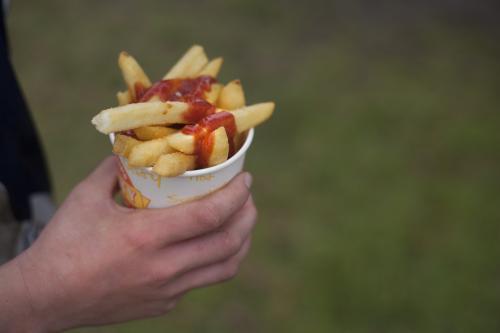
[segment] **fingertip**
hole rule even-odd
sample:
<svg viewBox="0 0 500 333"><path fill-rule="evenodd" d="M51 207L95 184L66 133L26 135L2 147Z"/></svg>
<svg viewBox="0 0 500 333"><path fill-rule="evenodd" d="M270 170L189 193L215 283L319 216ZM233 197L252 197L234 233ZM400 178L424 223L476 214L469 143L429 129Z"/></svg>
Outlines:
<svg viewBox="0 0 500 333"><path fill-rule="evenodd" d="M105 158L98 164L93 173L99 173L112 171L116 171L116 166L118 162L118 159L116 155L110 155Z"/></svg>
<svg viewBox="0 0 500 333"><path fill-rule="evenodd" d="M108 156L103 160L102 165L110 165L115 166L118 162L118 156L117 156L113 154Z"/></svg>

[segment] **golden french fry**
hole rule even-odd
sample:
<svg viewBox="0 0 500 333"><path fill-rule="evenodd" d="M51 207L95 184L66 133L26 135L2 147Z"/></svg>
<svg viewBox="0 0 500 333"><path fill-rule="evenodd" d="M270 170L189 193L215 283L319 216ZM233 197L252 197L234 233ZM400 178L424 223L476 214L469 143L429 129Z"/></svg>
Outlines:
<svg viewBox="0 0 500 333"><path fill-rule="evenodd" d="M269 118L270 118L275 108L275 102L265 102L247 106L230 112L234 115L237 131L239 133L243 132L260 124L264 122Z"/></svg>
<svg viewBox="0 0 500 333"><path fill-rule="evenodd" d="M173 128L170 128L162 126L145 126L134 129L134 133L138 139L145 141L150 140L157 139L175 133L177 130Z"/></svg>
<svg viewBox="0 0 500 333"><path fill-rule="evenodd" d="M178 102L172 102L151 102L130 104L107 109L102 111L93 118L92 122L99 131L105 134L126 130L133 129L144 126L158 125L159 124L188 123L184 118L185 113L189 108L188 103Z"/></svg>
<svg viewBox="0 0 500 333"><path fill-rule="evenodd" d="M212 104L215 104L223 87L222 84L218 83L215 83L211 85L211 87L210 91L206 92L205 95L205 100Z"/></svg>
<svg viewBox="0 0 500 333"><path fill-rule="evenodd" d="M236 132L241 133L260 124L268 119L273 113L275 106L274 102L268 102L256 104L235 110L231 112L221 110L220 112L226 112L233 115L236 127ZM186 154L191 154L195 153L196 140L194 135L182 133L182 130L169 136L168 137L169 143L173 148ZM208 117L214 117L213 116L207 116L204 120L209 119ZM203 124L203 120L199 122Z"/></svg>
<svg viewBox="0 0 500 333"><path fill-rule="evenodd" d="M230 82L224 87L219 96L218 106L224 109L233 110L241 108L245 106L246 100L243 87L242 86L241 81L237 79ZM238 150L243 144L246 138L247 133L245 131L236 134L234 140L236 150Z"/></svg>
<svg viewBox="0 0 500 333"><path fill-rule="evenodd" d="M204 51L201 55L197 56L191 64L187 69L184 75L188 78L192 78L197 77L199 72L205 67L208 62L208 58L205 53Z"/></svg>
<svg viewBox="0 0 500 333"><path fill-rule="evenodd" d="M117 98L119 107L120 106L128 104L132 102L132 100L129 91L120 91L116 93Z"/></svg>
<svg viewBox="0 0 500 333"><path fill-rule="evenodd" d="M227 160L229 153L229 144L227 135L224 127L220 127L212 132L206 140L210 140L212 145L212 150L208 158L207 165L208 167L217 165Z"/></svg>
<svg viewBox="0 0 500 333"><path fill-rule="evenodd" d="M233 80L226 85L222 90L219 96L217 103L220 108L228 110L233 110L238 109L244 107L245 103L245 97L243 88L240 80ZM234 139L236 148L239 149L243 143L247 136L242 133L236 134Z"/></svg>
<svg viewBox="0 0 500 333"><path fill-rule="evenodd" d="M133 101L136 101L136 92L145 90L151 86L151 82L141 67L135 59L126 52L121 52L119 56L118 63L123 75L124 80L126 83L131 97Z"/></svg>
<svg viewBox="0 0 500 333"><path fill-rule="evenodd" d="M181 130L178 132L173 134L169 136L168 137L168 141L170 145L171 146L177 150L185 154L194 154L195 152L195 144L196 144L194 135L183 134Z"/></svg>
<svg viewBox="0 0 500 333"><path fill-rule="evenodd" d="M218 57L213 59L204 66L198 74L197 76L207 75L216 78L220 70L223 63L223 59L222 57Z"/></svg>
<svg viewBox="0 0 500 333"><path fill-rule="evenodd" d="M128 157L133 147L141 143L140 141L134 138L126 135L118 134L115 137L113 145L113 153L124 157Z"/></svg>
<svg viewBox="0 0 500 333"><path fill-rule="evenodd" d="M128 162L131 167L143 167L152 166L162 154L172 153L174 150L168 143L165 137L161 138L139 143L132 148L128 156Z"/></svg>
<svg viewBox="0 0 500 333"><path fill-rule="evenodd" d="M217 106L223 109L228 110L233 110L241 108L245 106L245 98L243 89L240 80L233 80L224 86L220 93L219 98L217 102Z"/></svg>
<svg viewBox="0 0 500 333"><path fill-rule="evenodd" d="M196 165L196 156L183 154L184 153L174 152L175 153L165 154L160 156L154 166L153 169L154 172L161 176L168 177L174 177L180 175L186 171L194 169Z"/></svg>
<svg viewBox="0 0 500 333"><path fill-rule="evenodd" d="M197 45L193 45L179 60L170 70L163 78L164 80L169 79L190 77L195 75L208 63L208 59L204 51L203 47Z"/></svg>

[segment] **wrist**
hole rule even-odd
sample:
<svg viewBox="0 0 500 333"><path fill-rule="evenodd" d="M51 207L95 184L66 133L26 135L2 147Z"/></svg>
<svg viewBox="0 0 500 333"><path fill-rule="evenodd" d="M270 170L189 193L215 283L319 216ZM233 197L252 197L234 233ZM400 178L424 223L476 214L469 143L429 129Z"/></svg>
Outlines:
<svg viewBox="0 0 500 333"><path fill-rule="evenodd" d="M71 326L67 322L68 318L63 316L64 305L61 305L63 297L63 287L57 277L57 270L50 265L50 260L44 260L37 257L36 244L22 253L17 259L16 263L19 273L20 279L23 285L25 297L27 301L30 312L30 328L29 332L58 332Z"/></svg>
<svg viewBox="0 0 500 333"><path fill-rule="evenodd" d="M38 317L33 308L30 298L29 293L26 288L20 267L18 258L15 258L1 267L0 268L0 332L43 332L43 327L42 323L38 321Z"/></svg>

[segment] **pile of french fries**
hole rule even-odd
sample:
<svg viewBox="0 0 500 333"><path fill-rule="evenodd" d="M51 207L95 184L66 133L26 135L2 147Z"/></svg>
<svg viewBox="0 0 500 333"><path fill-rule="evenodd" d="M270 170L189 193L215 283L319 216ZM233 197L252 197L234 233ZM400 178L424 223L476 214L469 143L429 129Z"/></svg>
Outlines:
<svg viewBox="0 0 500 333"><path fill-rule="evenodd" d="M227 160L239 149L246 136L247 131L265 121L272 115L275 106L273 101L246 106L244 90L239 80L234 80L224 85L218 83L216 79L224 59L220 57L209 60L203 48L195 44L187 51L159 82L153 84L136 60L125 52L120 53L118 63L128 90L117 92L118 106L103 110L91 120L97 130L105 134L115 133L113 152L128 159L128 166L133 167L152 167L154 172L161 176L173 177L190 170L214 166ZM165 89L169 89L167 93L162 93Z"/></svg>

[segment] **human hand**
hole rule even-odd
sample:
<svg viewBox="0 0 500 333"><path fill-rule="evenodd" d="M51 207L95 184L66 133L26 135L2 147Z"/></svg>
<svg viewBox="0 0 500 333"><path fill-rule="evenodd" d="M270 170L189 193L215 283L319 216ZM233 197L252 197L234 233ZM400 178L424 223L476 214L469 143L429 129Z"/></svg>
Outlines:
<svg viewBox="0 0 500 333"><path fill-rule="evenodd" d="M182 295L192 289L227 280L235 275L250 246L250 234L256 221L256 210L249 191L251 180L250 174L239 175L224 188L200 200L164 209L134 210L120 206L114 202L113 195L116 185L116 160L111 156L74 189L32 247L15 259L26 285L32 309L31 323L45 331L57 331L78 326L106 324L161 315L171 310Z"/></svg>

